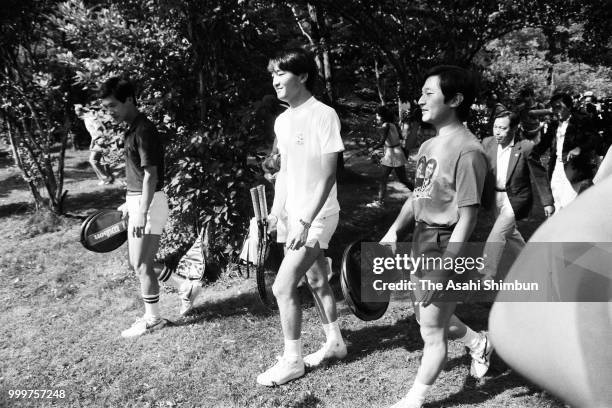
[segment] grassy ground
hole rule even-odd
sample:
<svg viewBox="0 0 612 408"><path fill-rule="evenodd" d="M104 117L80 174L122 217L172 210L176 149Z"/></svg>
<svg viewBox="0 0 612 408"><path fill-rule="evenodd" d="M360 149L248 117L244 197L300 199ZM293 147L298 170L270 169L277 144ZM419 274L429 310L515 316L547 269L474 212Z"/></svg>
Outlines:
<svg viewBox="0 0 612 408"><path fill-rule="evenodd" d="M165 288L161 300L161 310L175 325L134 340L122 340L118 334L143 312L136 279L127 267L125 246L111 254L95 254L84 250L78 241L79 219L34 220L28 211L28 191L6 159L0 159L0 273L0 289L2 333L0 340L0 406L155 407L383 407L394 402L408 390L418 366L422 344L409 302L394 300L386 314L378 321L365 323L352 316L338 293L339 320L350 351L346 360L309 372L302 378L280 388L264 388L255 384L255 376L272 363L281 349L278 315L264 310L257 299L254 280L226 277L205 290L192 317L178 318L179 301L173 291ZM498 361L483 381L475 382L468 377L469 358L460 343L450 342L448 362L425 407L563 407L559 403L527 383ZM398 183L392 182L391 202L385 210L369 210L362 205L374 199L376 167L349 149L346 163L354 175L338 187L342 208L341 222L330 252L336 269L344 245L360 236L380 236L397 213L406 193ZM94 209L119 205L123 194L119 187L98 186L86 162L86 151L68 154L68 211L81 216ZM314 351L324 337L312 304L304 304L303 338L306 353ZM8 398L9 389L64 389L66 399L14 401ZM488 307L474 306L458 310L459 315L477 330L486 328ZM491 221L485 215L476 235L482 237ZM35 233L38 223L53 224L45 233Z"/></svg>

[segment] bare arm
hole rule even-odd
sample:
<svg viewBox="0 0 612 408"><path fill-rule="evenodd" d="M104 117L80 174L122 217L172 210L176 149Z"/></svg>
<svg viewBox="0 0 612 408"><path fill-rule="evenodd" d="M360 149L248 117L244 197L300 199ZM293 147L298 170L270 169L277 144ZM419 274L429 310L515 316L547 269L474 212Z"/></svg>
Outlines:
<svg viewBox="0 0 612 408"><path fill-rule="evenodd" d="M273 203L272 208L270 214L277 218L281 215L285 205L287 195L286 182L286 155L281 155L281 166L275 181L275 191Z"/></svg>
<svg viewBox="0 0 612 408"><path fill-rule="evenodd" d="M373 150L377 149L384 146L386 139L388 135L390 125L386 122L382 127L383 132L380 138L377 143L373 146L370 148Z"/></svg>
<svg viewBox="0 0 612 408"><path fill-rule="evenodd" d="M399 214L385 235L380 242L383 243L392 243L397 242L397 235L398 231L407 227L414 219L413 199L411 195L403 205L401 210Z"/></svg>
<svg viewBox="0 0 612 408"><path fill-rule="evenodd" d="M327 153L322 156L321 160L324 177L316 186L312 194L313 199L306 207L301 218L307 222L312 222L316 217L325 203L330 193L332 188L336 181L336 177L337 159L338 153Z"/></svg>
<svg viewBox="0 0 612 408"><path fill-rule="evenodd" d="M472 205L458 208L459 214L459 219L452 232L444 257L451 257L453 258L460 254L473 231L477 221L478 209L478 205Z"/></svg>
<svg viewBox="0 0 612 408"><path fill-rule="evenodd" d="M130 220L133 227L132 234L139 238L143 236L146 223L147 214L154 195L158 179L157 166L152 165L144 167L144 174L140 201L138 213Z"/></svg>

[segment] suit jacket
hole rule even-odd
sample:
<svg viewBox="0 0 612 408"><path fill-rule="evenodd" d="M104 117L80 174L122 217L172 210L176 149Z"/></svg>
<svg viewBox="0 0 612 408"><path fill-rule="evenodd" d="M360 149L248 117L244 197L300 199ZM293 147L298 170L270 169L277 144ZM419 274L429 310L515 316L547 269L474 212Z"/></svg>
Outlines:
<svg viewBox="0 0 612 408"><path fill-rule="evenodd" d="M573 113L569 120L568 126L566 130L562 151L562 158L566 175L569 181L573 184L581 182L589 181L593 178L595 169L593 158L596 153L599 149L600 140L598 135L592 131L588 125ZM557 158L557 141L556 134L559 123L554 121L544 135L539 144L534 147L534 152L539 156L550 148L550 159L548 165L548 176L550 181ZM577 157L567 160L567 153L576 147L580 147L581 152Z"/></svg>
<svg viewBox="0 0 612 408"><path fill-rule="evenodd" d="M507 172L505 188L517 220L527 217L533 203L532 184L536 188L543 206L553 205L554 202L546 170L540 161L538 155L533 152L533 142L526 140L516 141L511 149ZM483 202L484 206L491 207L495 202L495 191L497 176L497 157L498 143L494 136L483 139L483 146L489 162L489 170L485 183Z"/></svg>

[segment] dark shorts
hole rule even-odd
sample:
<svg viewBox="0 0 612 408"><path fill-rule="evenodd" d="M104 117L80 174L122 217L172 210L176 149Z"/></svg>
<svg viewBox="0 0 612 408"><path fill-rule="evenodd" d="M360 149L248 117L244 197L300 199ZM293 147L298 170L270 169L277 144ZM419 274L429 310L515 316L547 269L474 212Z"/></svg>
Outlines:
<svg viewBox="0 0 612 408"><path fill-rule="evenodd" d="M443 226L432 226L421 222L417 222L414 229L412 245L412 258L421 257L425 259L431 259L443 257L449 242L454 226L447 227ZM426 281L432 279L428 277L435 268L433 262L418 269L411 276L410 280L416 284L414 293L416 301L421 299L424 293L421 281ZM460 301L465 299L467 293L464 291L445 290L435 298L439 301ZM466 282L468 278L467 274L461 275L457 274L453 274L453 276L442 283L446 286L446 283L451 279L455 282Z"/></svg>

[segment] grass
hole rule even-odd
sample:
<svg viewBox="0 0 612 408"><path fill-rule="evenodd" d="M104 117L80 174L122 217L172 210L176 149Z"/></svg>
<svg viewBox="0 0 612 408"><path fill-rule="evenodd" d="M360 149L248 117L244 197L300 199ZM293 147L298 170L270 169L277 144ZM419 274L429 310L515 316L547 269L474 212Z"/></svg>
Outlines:
<svg viewBox="0 0 612 408"><path fill-rule="evenodd" d="M134 340L122 340L118 334L143 312L137 280L128 269L125 246L110 254L96 254L84 250L78 241L80 219L37 220L28 212L13 210L27 205L27 188L13 178L10 191L0 195L0 277L4 283L0 288L2 334L0 341L0 406L151 407L383 407L393 403L409 389L420 360L422 344L410 304L396 299L382 319L366 323L353 317L338 292L339 320L349 348L348 359L309 372L302 378L279 388L263 388L255 384L255 376L270 365L282 348L278 315L265 310L257 299L254 280L226 277L204 290L193 315L182 320L178 316L179 302L173 290L163 289L160 309L175 325ZM460 343L450 342L448 363L432 391L425 407L563 407L560 403L528 384L498 360L483 381L475 382L468 377L469 358ZM363 204L375 198L376 186L372 175L378 170L363 158L355 157L349 161L351 170L357 175L338 188L342 207L341 222L330 252L336 268L344 245L361 235L377 236L382 234L400 208L405 191L394 181L390 205L384 210L364 209ZM67 163L69 174L81 173L67 184L71 191L67 205L72 214L83 215L94 208L118 205L123 196L117 187L97 186L93 173L87 167L78 168L86 153L71 153ZM303 341L306 353L314 351L324 337L312 304L305 303L304 308ZM65 389L67 397L63 400L8 400L8 389ZM476 329L486 329L488 308L485 304L458 309L459 316ZM0 168L0 181L15 174L7 165ZM485 235L487 220L485 216L475 235ZM52 226L32 232L38 223Z"/></svg>

